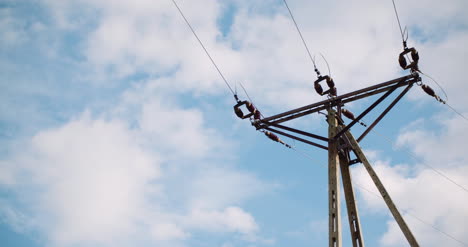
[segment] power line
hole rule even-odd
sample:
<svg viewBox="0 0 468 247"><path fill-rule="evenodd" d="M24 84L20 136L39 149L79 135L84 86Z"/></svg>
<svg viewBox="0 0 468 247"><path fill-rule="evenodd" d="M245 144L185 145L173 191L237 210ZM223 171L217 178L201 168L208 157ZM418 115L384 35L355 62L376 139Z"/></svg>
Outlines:
<svg viewBox="0 0 468 247"><path fill-rule="evenodd" d="M286 0L283 0L293 21L296 28L305 47L307 51L308 55L310 59L314 65L315 67L315 60L314 60L308 47L302 34L294 17L291 10L288 5Z"/></svg>
<svg viewBox="0 0 468 247"><path fill-rule="evenodd" d="M444 104L446 105L454 112L467 121L468 121L468 118L466 117L450 105L447 103Z"/></svg>
<svg viewBox="0 0 468 247"><path fill-rule="evenodd" d="M196 38L208 57L209 58L223 80L233 95L236 95L234 91L218 67L214 60L209 53L200 39L185 16L177 4L175 0L172 0L172 1L180 14L183 18L195 37L197 37Z"/></svg>
<svg viewBox="0 0 468 247"><path fill-rule="evenodd" d="M399 17L399 15L396 7L395 2L396 1L392 0L393 5L395 13L399 27L402 38L402 40L404 44L404 46L406 42L404 36L404 32L403 32Z"/></svg>

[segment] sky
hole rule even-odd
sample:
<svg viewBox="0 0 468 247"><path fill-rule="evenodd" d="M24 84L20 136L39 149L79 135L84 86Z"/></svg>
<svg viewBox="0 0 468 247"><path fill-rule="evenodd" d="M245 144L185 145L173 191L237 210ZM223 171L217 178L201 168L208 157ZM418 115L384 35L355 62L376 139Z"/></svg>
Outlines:
<svg viewBox="0 0 468 247"><path fill-rule="evenodd" d="M283 137L285 142L294 146L298 152L271 141L253 128L247 120L238 119L233 112L234 98L170 0L0 0L0 207L0 239L4 247L156 246L160 247L327 246L328 240L327 152ZM468 242L468 158L467 154L468 122L415 86L410 92L360 144L421 246L466 246ZM313 90L315 72L282 0L177 0L179 5L231 86L245 99L240 82L258 107L266 117L324 99ZM401 37L391 1L289 0L289 4L312 54L324 54L340 94L406 75L398 64L398 54L402 51ZM464 0L397 0L401 23L409 30L408 46L419 49L420 69L438 81L448 95L448 103L468 117L467 83L464 74L468 56L468 2ZM408 246L362 164L351 166L364 239L367 246ZM293 127L323 135L328 133L324 115L314 114L290 123ZM357 115L377 98L372 97L345 106ZM343 246L351 246L345 206L342 202ZM444 98L442 90L428 77L422 76L423 81ZM329 73L325 61L317 55L317 66L323 74ZM369 124L383 109L382 105L362 120ZM350 130L356 137L365 130L357 124Z"/></svg>

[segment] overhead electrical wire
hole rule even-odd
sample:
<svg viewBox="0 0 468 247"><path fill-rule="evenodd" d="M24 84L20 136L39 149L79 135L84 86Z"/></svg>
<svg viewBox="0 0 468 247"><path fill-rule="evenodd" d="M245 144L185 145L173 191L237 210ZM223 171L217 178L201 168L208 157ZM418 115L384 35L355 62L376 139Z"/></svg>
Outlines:
<svg viewBox="0 0 468 247"><path fill-rule="evenodd" d="M291 17L298 32L306 50L307 50L308 55L310 59L314 65L315 67L315 60L312 56L310 51L303 36L301 31L300 30L292 12L288 5L286 0L283 0L283 1L286 6Z"/></svg>
<svg viewBox="0 0 468 247"><path fill-rule="evenodd" d="M399 15L396 7L395 0L392 0L393 5L395 13L399 27L402 39L404 46L406 46L406 41L404 37L404 31L403 31L399 17ZM406 31L406 28L405 29Z"/></svg>
<svg viewBox="0 0 468 247"><path fill-rule="evenodd" d="M321 53L319 53L325 62L327 66L329 74L327 74L331 77L332 77L330 67L328 62L324 55Z"/></svg>
<svg viewBox="0 0 468 247"><path fill-rule="evenodd" d="M173 3L184 20L196 38L208 57L222 78L226 85L234 96L236 95L235 92L230 85L222 73L212 57L211 56L207 50L205 46L200 39L191 25L188 20L185 16L182 11L177 4L175 0L172 0Z"/></svg>
<svg viewBox="0 0 468 247"><path fill-rule="evenodd" d="M468 121L468 118L466 117L450 105L448 103L444 104L446 105L453 111L461 117L467 121Z"/></svg>

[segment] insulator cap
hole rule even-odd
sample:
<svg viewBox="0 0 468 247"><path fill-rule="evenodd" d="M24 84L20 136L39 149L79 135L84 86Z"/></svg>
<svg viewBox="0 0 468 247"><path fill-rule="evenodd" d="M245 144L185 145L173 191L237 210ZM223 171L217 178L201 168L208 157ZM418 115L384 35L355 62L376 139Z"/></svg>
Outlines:
<svg viewBox="0 0 468 247"><path fill-rule="evenodd" d="M335 84L332 78L328 77L326 81L327 84L329 88L334 88L335 86Z"/></svg>
<svg viewBox="0 0 468 247"><path fill-rule="evenodd" d="M250 102L248 100L246 103L246 108L250 111L248 112L254 113L256 110L255 106Z"/></svg>
<svg viewBox="0 0 468 247"><path fill-rule="evenodd" d="M349 119L354 120L355 118L354 114L348 110L346 109L342 109L342 111L343 115Z"/></svg>
<svg viewBox="0 0 468 247"><path fill-rule="evenodd" d="M407 62L403 54L400 54L399 57L399 61L398 59L400 66L404 69L408 68L407 67Z"/></svg>
<svg viewBox="0 0 468 247"><path fill-rule="evenodd" d="M415 48L411 53L411 56L414 62L418 63L419 59L419 54Z"/></svg>
<svg viewBox="0 0 468 247"><path fill-rule="evenodd" d="M436 97L436 95L433 89L427 85L423 84L422 87L423 90L429 95L433 97Z"/></svg>
<svg viewBox="0 0 468 247"><path fill-rule="evenodd" d="M314 87L316 91L319 95L323 95L323 90L322 86L318 83L315 83Z"/></svg>
<svg viewBox="0 0 468 247"><path fill-rule="evenodd" d="M336 87L332 87L332 89L331 87L329 92L331 96L337 96L337 91Z"/></svg>
<svg viewBox="0 0 468 247"><path fill-rule="evenodd" d="M241 109L237 107L234 108L235 113L238 117L242 119L244 116L244 115Z"/></svg>
<svg viewBox="0 0 468 247"><path fill-rule="evenodd" d="M256 109L254 113L254 118L255 120L259 120L261 117L261 112L260 111Z"/></svg>

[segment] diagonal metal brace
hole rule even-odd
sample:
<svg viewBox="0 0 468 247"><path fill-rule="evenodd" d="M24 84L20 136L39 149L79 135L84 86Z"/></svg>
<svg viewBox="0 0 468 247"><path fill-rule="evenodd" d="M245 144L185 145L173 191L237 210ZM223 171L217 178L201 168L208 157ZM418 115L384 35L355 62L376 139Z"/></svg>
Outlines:
<svg viewBox="0 0 468 247"><path fill-rule="evenodd" d="M357 140L359 142L379 123L383 118L401 99L412 87L415 84L413 83L412 83L408 85L398 96L377 118L361 135Z"/></svg>
<svg viewBox="0 0 468 247"><path fill-rule="evenodd" d="M388 91L376 101L349 124L333 137L334 141L335 140L345 133L347 131L358 122L373 109L384 100L399 87L401 83L404 83L404 81L400 81L397 85L393 86L393 88Z"/></svg>

